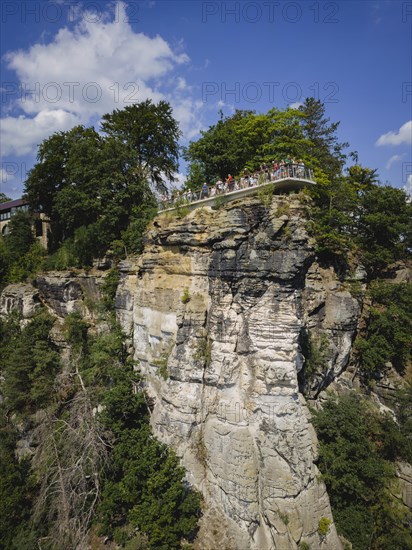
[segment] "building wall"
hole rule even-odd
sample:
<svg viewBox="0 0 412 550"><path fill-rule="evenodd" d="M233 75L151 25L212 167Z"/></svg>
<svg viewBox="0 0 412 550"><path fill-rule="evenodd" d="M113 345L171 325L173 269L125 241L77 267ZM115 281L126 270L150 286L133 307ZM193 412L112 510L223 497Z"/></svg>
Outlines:
<svg viewBox="0 0 412 550"><path fill-rule="evenodd" d="M35 215L35 221L32 228L36 238L45 249L47 249L48 240L47 238L48 232L50 228L50 224L47 218L44 213L40 213ZM7 227L10 222L12 218L17 212L28 211L29 206L26 204L15 207L11 207L10 209L4 210L0 212L0 234L4 237L7 233Z"/></svg>

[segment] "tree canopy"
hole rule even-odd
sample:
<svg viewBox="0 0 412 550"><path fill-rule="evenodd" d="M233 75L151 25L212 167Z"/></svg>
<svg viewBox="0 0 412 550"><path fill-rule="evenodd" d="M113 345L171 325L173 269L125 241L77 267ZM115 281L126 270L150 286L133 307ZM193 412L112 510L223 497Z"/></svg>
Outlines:
<svg viewBox="0 0 412 550"><path fill-rule="evenodd" d="M4 194L5 193L0 192L0 204L3 203L7 202L12 200L12 199Z"/></svg>
<svg viewBox="0 0 412 550"><path fill-rule="evenodd" d="M411 234L412 207L404 191L393 187L380 185L376 171L359 165L356 151L345 155L348 144L339 141L337 133L340 122L331 122L325 112L325 106L318 100L308 97L299 109L271 109L266 114L237 110L233 115L224 117L222 112L218 122L202 133L199 139L190 143L184 153L188 166L188 186L193 189L200 188L204 180L211 183L230 174L238 176L246 169L253 171L258 169L262 164L292 157L303 160L305 165L313 169L317 185L309 190L312 197L310 229L317 242L317 250L320 261L334 266L340 274L348 271L354 258L365 266L370 278L376 278L389 264L409 256L412 247ZM346 169L342 169L350 157L355 162Z"/></svg>
<svg viewBox="0 0 412 550"><path fill-rule="evenodd" d="M339 142L337 135L338 123L331 123L325 116L325 107L321 102L309 97L300 108L281 110L273 107L265 114L259 114L250 110L236 110L233 115L224 117L221 111L219 121L201 134L201 138L190 143L184 154L189 164L189 180L191 186L201 186L199 178L203 177L210 182L218 178L225 178L229 174L238 175L246 168L250 170L257 170L262 163L269 163L290 157L300 158L313 167L319 168L330 177L335 176L339 173L346 158L343 151L348 144Z"/></svg>
<svg viewBox="0 0 412 550"><path fill-rule="evenodd" d="M172 117L170 105L164 101L154 104L148 101L103 115L102 135L92 128L78 126L69 131L56 133L44 141L39 147L36 164L30 172L25 185L26 195L33 210L44 212L50 220L52 228L51 250L55 250L63 241L74 237L79 228L87 228L88 239L92 240L95 254L101 253L126 230L130 222L141 214L142 207L149 208L154 207L153 186L161 187L166 179L171 180L178 167L178 148L177 141L180 135L177 123Z"/></svg>

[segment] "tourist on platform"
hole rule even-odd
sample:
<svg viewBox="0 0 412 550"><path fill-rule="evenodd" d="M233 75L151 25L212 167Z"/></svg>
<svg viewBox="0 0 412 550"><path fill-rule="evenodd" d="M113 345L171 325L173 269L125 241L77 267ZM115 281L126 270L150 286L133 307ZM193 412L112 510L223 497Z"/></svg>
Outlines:
<svg viewBox="0 0 412 550"><path fill-rule="evenodd" d="M226 181L227 187L227 192L230 192L234 190L234 180L232 175L230 174L229 174Z"/></svg>

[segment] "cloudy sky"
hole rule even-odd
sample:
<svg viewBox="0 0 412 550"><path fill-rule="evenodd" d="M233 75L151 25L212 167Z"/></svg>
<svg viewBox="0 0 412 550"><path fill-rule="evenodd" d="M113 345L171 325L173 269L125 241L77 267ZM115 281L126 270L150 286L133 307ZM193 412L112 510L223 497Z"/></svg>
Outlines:
<svg viewBox="0 0 412 550"><path fill-rule="evenodd" d="M412 184L412 2L400 1L325 2L240 1L140 1L108 2L104 1L46 0L2 0L0 25L1 71L0 190L13 198L20 196L26 174L35 162L37 145L54 132L66 130L78 124L98 126L102 114L148 98L169 100L184 134L182 144L198 137L199 131L217 122L219 109L229 115L237 108L266 112L269 108L295 106L311 95L325 102L328 115L334 122L340 120L339 137L357 151L361 164L378 169L381 181L401 188ZM183 179L186 166L182 162L180 170Z"/></svg>

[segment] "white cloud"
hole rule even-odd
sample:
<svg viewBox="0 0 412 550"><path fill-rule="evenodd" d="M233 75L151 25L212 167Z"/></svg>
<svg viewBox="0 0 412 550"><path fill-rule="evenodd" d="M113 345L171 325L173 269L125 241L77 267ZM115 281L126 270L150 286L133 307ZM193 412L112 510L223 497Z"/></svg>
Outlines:
<svg viewBox="0 0 412 550"><path fill-rule="evenodd" d="M154 101L165 99L170 101L174 109L174 114L189 138L197 133L200 127L199 106L189 95L191 89L183 78L174 74L179 67L189 62L187 54L175 52L161 36L150 37L140 32L134 32L127 19L126 5L120 1L115 7L116 17L106 14L97 21L84 16L74 29L61 28L49 44L36 44L27 49L7 53L4 57L9 69L15 71L20 82L22 94L12 107L21 111L22 116L8 116L2 119L1 138L5 150L3 154L23 155L33 151L34 147L47 136L58 130L66 130L76 124L87 124L98 119L105 113L150 98ZM162 82L166 87L171 78L174 84L171 94L162 91Z"/></svg>
<svg viewBox="0 0 412 550"><path fill-rule="evenodd" d="M49 110L41 110L36 116L32 118L22 115L18 117L6 117L1 120L1 130L2 152L3 156L15 154L16 156L29 154L32 150L33 146L38 144L49 135L57 131L67 130L81 122L73 115L63 110L47 111Z"/></svg>
<svg viewBox="0 0 412 550"><path fill-rule="evenodd" d="M288 105L288 108L293 109L298 109L301 105L302 107L303 103L298 101L293 103L292 103Z"/></svg>
<svg viewBox="0 0 412 550"><path fill-rule="evenodd" d="M407 122L401 126L398 132L391 131L387 133L380 136L375 144L379 146L386 145L391 145L412 144L412 120Z"/></svg>
<svg viewBox="0 0 412 550"><path fill-rule="evenodd" d="M181 188L183 187L186 181L186 176L183 174L179 172L180 173L175 173L174 176L176 178L176 182L174 183L174 187Z"/></svg>
<svg viewBox="0 0 412 550"><path fill-rule="evenodd" d="M404 155L392 155L394 156L390 157L386 164L385 168L388 170L390 169L393 164L401 160L403 160L402 159Z"/></svg>
<svg viewBox="0 0 412 550"><path fill-rule="evenodd" d="M202 128L202 124L200 114L204 104L200 101L195 101L190 97L188 98L172 98L170 99L173 109L173 113L176 119L178 120L185 139L190 140L198 134Z"/></svg>

